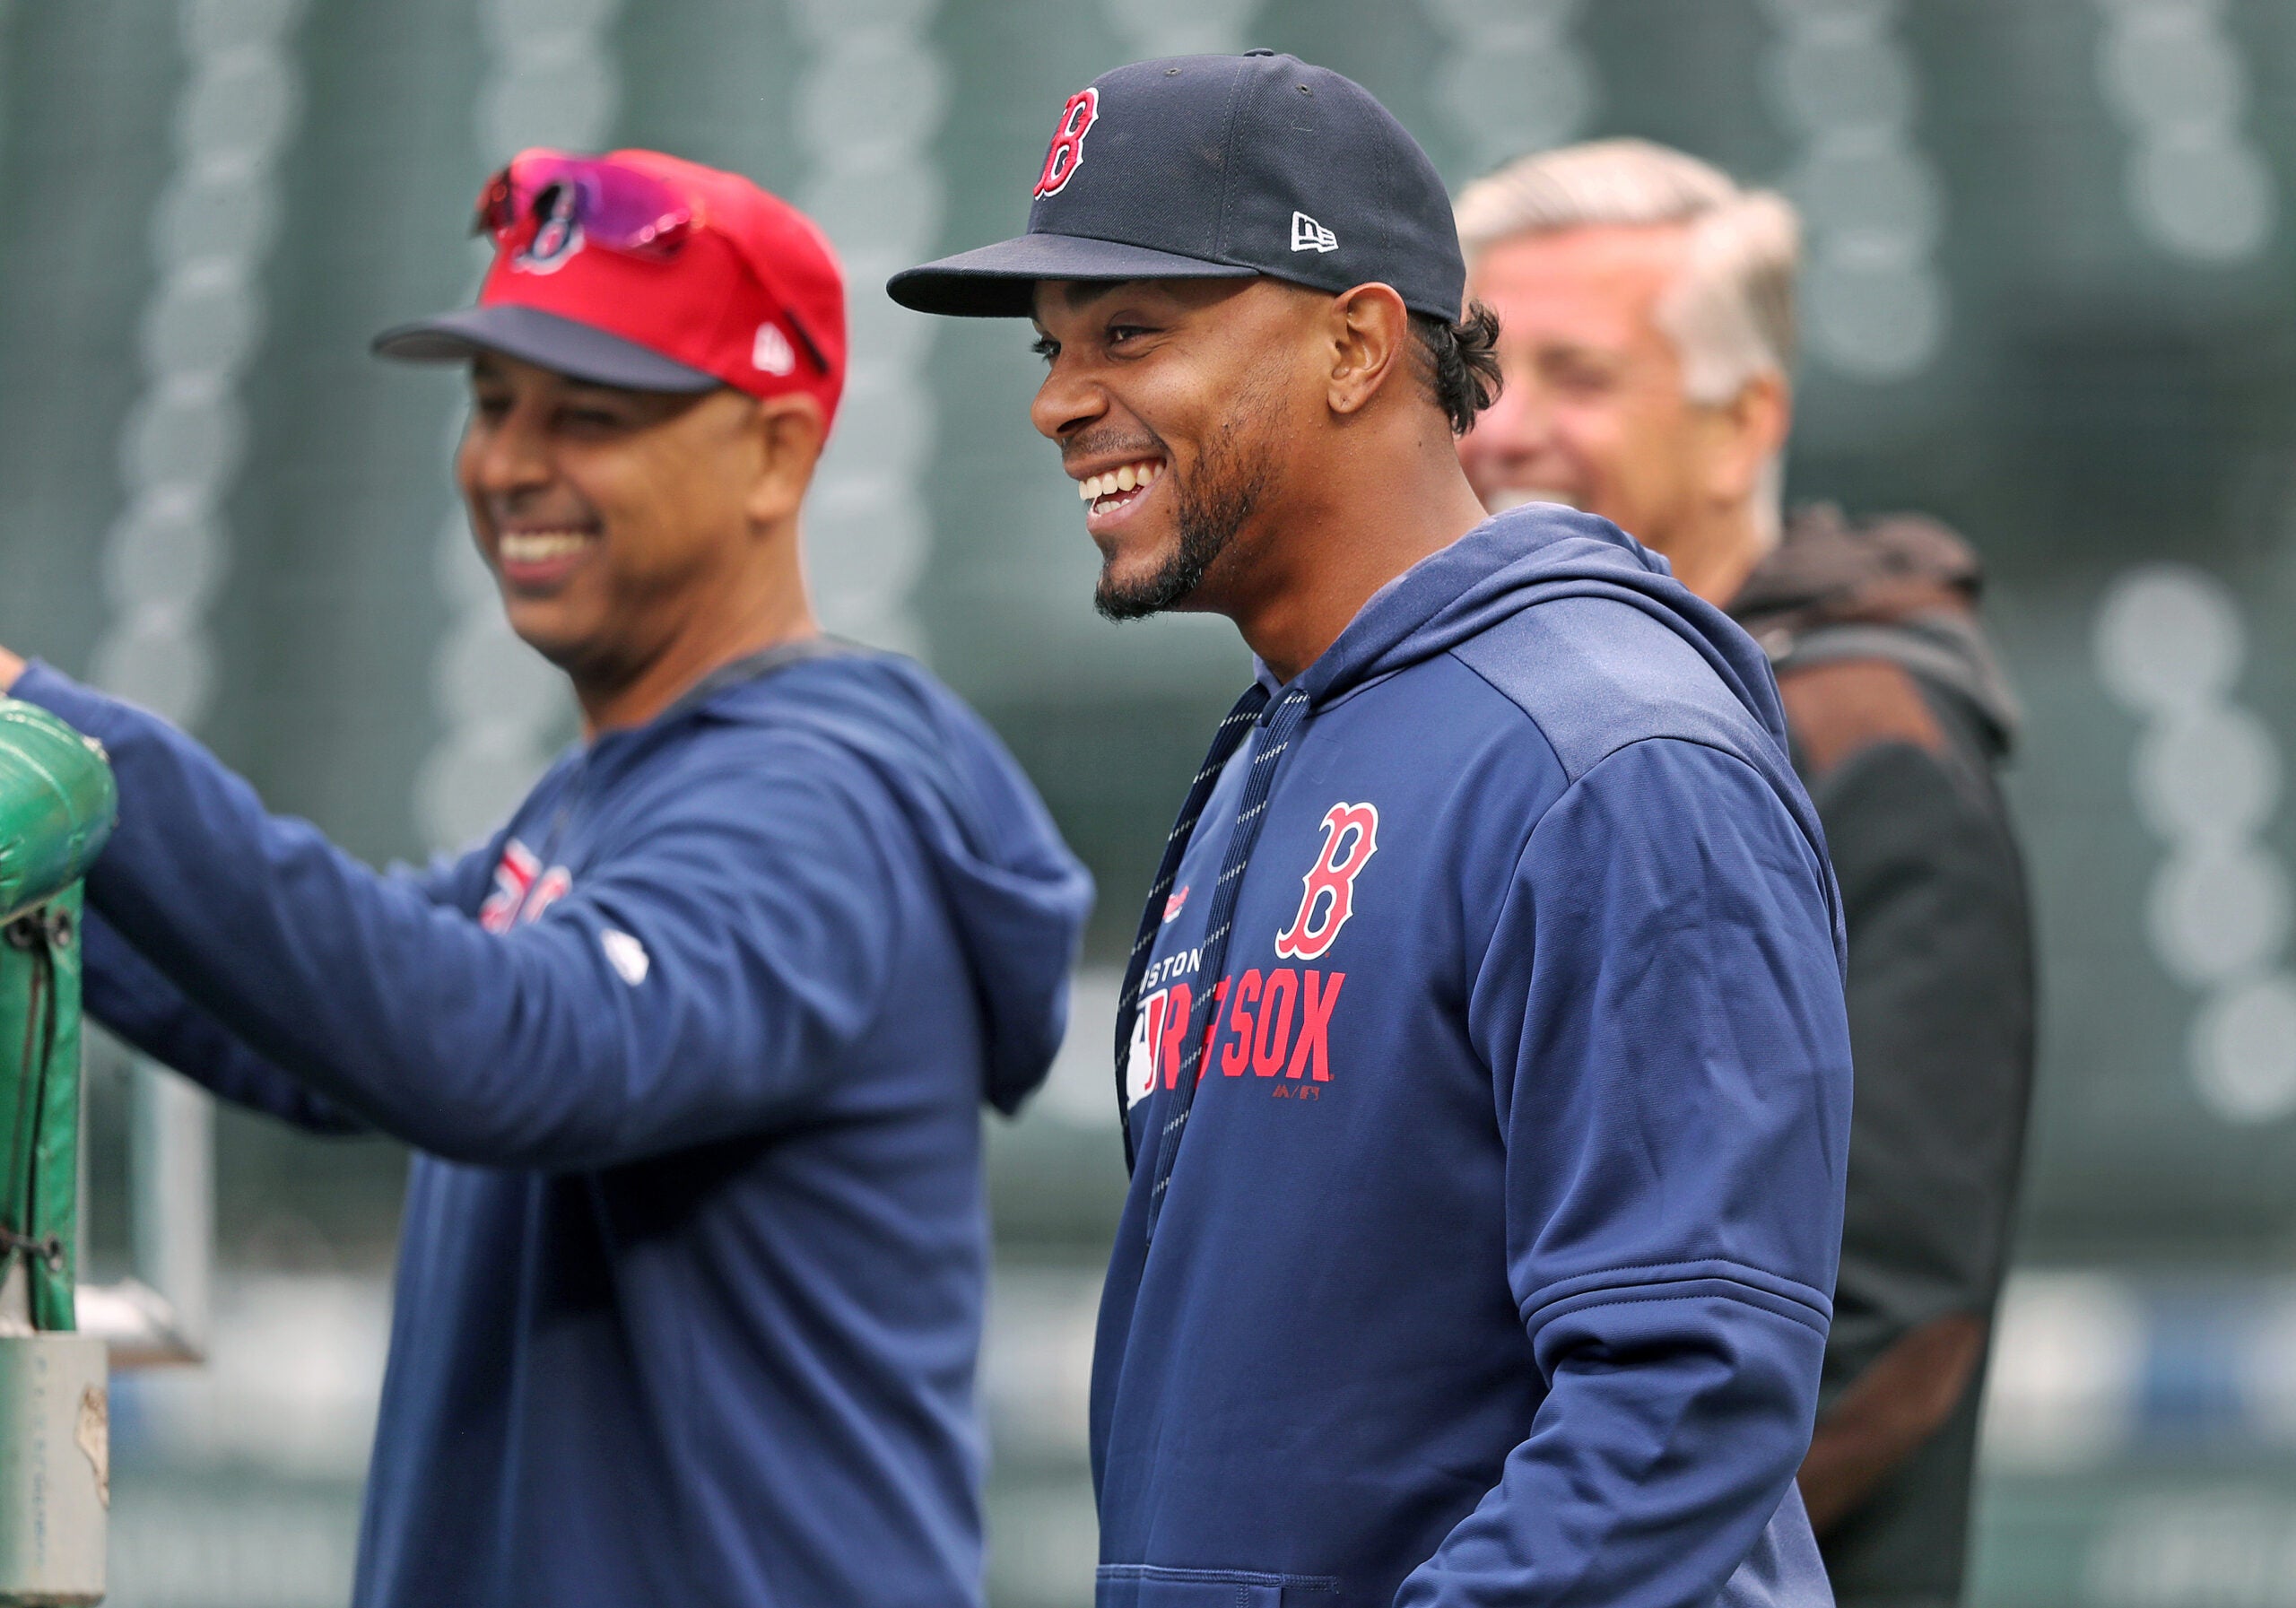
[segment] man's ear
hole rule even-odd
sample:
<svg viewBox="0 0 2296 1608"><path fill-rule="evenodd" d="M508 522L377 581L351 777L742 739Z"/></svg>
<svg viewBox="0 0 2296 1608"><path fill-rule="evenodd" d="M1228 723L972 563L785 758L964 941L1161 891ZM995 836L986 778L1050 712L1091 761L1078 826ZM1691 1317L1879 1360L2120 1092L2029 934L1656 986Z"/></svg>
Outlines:
<svg viewBox="0 0 2296 1608"><path fill-rule="evenodd" d="M1371 282L1357 286L1333 299L1327 313L1331 358L1326 402L1334 413L1344 415L1359 413L1410 363L1408 348L1413 338L1409 311L1397 292L1386 283Z"/></svg>
<svg viewBox="0 0 2296 1608"><path fill-rule="evenodd" d="M1764 467L1784 448L1791 424L1791 393L1786 379L1775 372L1762 372L1749 378L1734 398L1713 410L1725 430L1720 450L1709 460L1716 483L1710 489L1719 500L1735 502L1752 496Z"/></svg>
<svg viewBox="0 0 2296 1608"><path fill-rule="evenodd" d="M810 395L788 394L758 399L752 424L757 448L757 471L748 500L748 513L753 521L763 526L795 517L803 500L825 442L826 422L821 403Z"/></svg>

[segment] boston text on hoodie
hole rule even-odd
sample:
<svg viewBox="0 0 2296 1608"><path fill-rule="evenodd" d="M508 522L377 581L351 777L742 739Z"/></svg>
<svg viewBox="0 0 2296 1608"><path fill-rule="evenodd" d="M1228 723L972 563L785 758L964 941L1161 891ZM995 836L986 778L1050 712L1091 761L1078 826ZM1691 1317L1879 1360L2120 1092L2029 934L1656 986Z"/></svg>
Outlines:
<svg viewBox="0 0 2296 1608"><path fill-rule="evenodd" d="M1313 666L1239 706L1248 728L1168 857L1119 1019L1121 1086L1136 1165L1103 1299L1091 1420L1102 1535L1100 1608L1561 1608L1824 1604L1828 1588L1792 1479L1810 1439L1839 1242L1850 1089L1839 911L1818 822L1790 769L1775 684L1754 643L1671 579L1664 562L1598 518L1540 506L1494 517L1383 588Z"/></svg>
<svg viewBox="0 0 2296 1608"><path fill-rule="evenodd" d="M87 1004L100 1021L227 1096L318 1128L376 1127L416 1146L354 1599L363 1608L966 1604L981 1594L980 1447L971 1395L987 1261L978 1105L1013 1109L1043 1076L1058 1040L1089 884L1011 759L973 715L909 661L851 650L719 675L648 726L604 734L559 762L489 844L425 875L371 874L300 822L266 815L248 787L165 724L35 665L15 689L104 743L120 781L120 827L89 882Z"/></svg>

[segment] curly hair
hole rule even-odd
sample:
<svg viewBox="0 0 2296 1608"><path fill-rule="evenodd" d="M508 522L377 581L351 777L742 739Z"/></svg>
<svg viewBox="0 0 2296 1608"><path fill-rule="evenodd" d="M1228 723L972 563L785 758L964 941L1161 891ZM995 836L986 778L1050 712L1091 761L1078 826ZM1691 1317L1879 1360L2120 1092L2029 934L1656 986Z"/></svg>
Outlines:
<svg viewBox="0 0 2296 1608"><path fill-rule="evenodd" d="M1424 314L1413 314L1411 322L1418 339L1422 367L1438 404L1448 418L1454 435L1464 435L1473 427L1477 414L1496 401L1501 388L1501 370L1495 346L1500 326L1496 314L1479 301L1469 302L1465 317L1454 324Z"/></svg>

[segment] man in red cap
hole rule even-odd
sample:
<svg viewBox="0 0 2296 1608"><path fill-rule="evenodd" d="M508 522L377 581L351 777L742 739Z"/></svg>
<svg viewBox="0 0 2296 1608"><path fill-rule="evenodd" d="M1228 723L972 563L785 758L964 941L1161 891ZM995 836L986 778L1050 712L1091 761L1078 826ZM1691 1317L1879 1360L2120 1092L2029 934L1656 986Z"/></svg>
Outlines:
<svg viewBox="0 0 2296 1608"><path fill-rule="evenodd" d="M387 333L385 355L470 364L473 407L455 472L514 629L569 675L585 734L488 843L422 873L373 874L300 823L266 815L248 787L180 732L42 666L0 655L0 682L103 742L119 778L120 825L89 882L85 997L98 1021L220 1093L318 1130L382 1129L416 1147L354 1602L364 1606L968 1604L980 1597L978 1442L970 1398L987 1264L978 1104L1013 1110L1049 1065L1090 886L1013 761L981 723L913 663L824 639L813 621L796 558L799 507L837 403L845 352L841 274L815 228L741 178L642 151L595 159L528 151L493 180L480 204L497 254L477 306Z"/></svg>

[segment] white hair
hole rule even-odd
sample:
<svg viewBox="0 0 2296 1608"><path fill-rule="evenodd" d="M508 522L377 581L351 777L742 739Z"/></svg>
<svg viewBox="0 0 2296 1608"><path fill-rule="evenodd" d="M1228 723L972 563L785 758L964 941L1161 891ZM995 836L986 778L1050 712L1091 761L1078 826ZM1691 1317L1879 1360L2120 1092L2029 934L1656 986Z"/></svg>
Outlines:
<svg viewBox="0 0 2296 1608"><path fill-rule="evenodd" d="M1622 138L1588 143L1524 157L1467 186L1456 204L1461 246L1469 258L1509 237L1593 226L1685 226L1691 241L1688 265L1658 309L1660 325L1675 342L1690 399L1707 406L1727 404L1759 375L1791 376L1795 349L1794 282L1800 254L1800 229L1793 206L1776 192L1743 189L1721 169L1649 140ZM1783 467L1775 458L1765 468L1756 511L1773 539L1778 525Z"/></svg>

